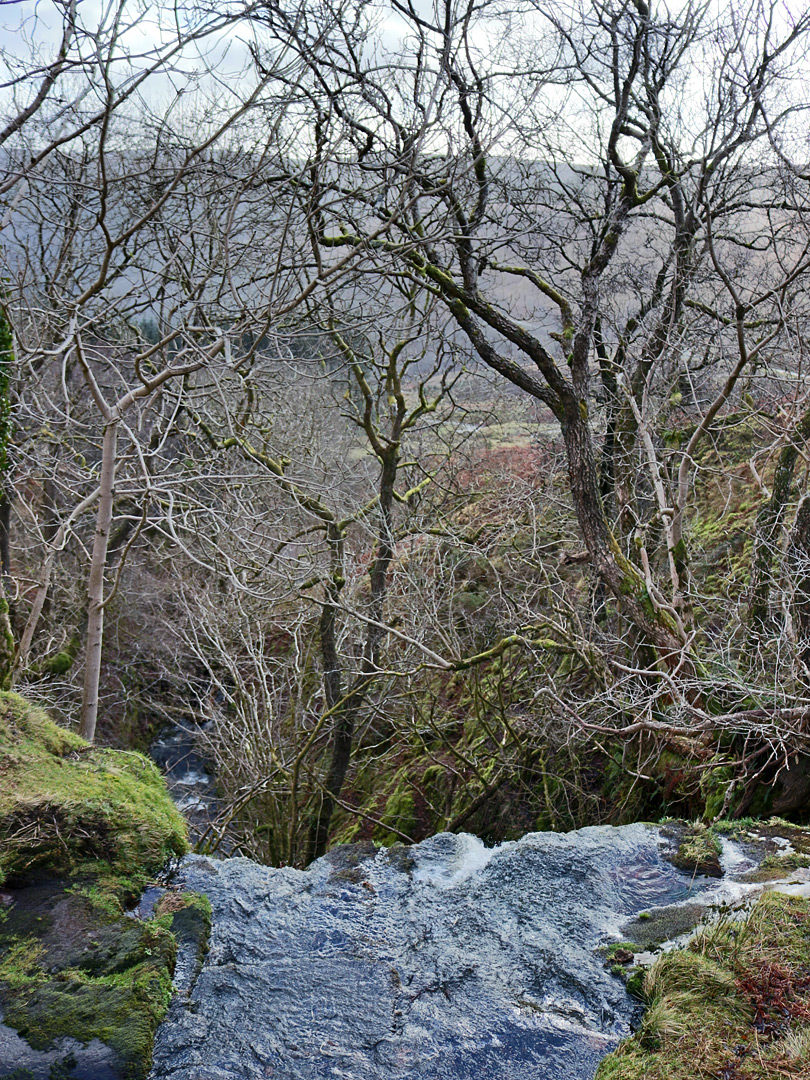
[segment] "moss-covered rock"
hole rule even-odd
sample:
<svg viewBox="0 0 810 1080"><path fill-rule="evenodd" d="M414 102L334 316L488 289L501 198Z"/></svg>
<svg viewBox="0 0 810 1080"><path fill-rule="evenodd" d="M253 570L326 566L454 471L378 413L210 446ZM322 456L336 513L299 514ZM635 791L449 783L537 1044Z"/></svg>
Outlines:
<svg viewBox="0 0 810 1080"><path fill-rule="evenodd" d="M177 944L178 964L175 973L175 983L178 989L188 992L196 981L208 949L212 922L211 903L205 896L192 891L166 892L155 907L155 922L171 934Z"/></svg>
<svg viewBox="0 0 810 1080"><path fill-rule="evenodd" d="M148 882L172 856L187 851L185 828L154 765L139 754L93 748L17 695L3 692L0 696L0 972L0 1004L3 1020L68 1078L82 1046L107 1047L108 1060L123 1080L141 1080L148 1072L154 1033L169 1004L177 945L175 929L184 937L187 927L174 924L194 901L185 901L145 922L126 913ZM11 1075L21 1062L1 1062L0 1077Z"/></svg>
<svg viewBox="0 0 810 1080"><path fill-rule="evenodd" d="M105 925L90 920L86 933L106 938L106 949L98 956L92 939L83 941L73 963L54 964L52 950L33 936L8 947L8 936L4 933L5 955L0 966L0 999L6 1024L16 1029L35 1050L48 1051L58 1046L60 1039L73 1038L85 1045L96 1039L113 1049L122 1077L139 1079L148 1071L155 1028L164 1015L171 996L171 978L176 948L173 936L160 926L148 923L129 928L120 950L115 947L115 933L121 928L112 923ZM80 913L76 922L85 922Z"/></svg>
<svg viewBox="0 0 810 1080"><path fill-rule="evenodd" d="M381 818L381 824L375 829L374 838L385 845L391 844L405 837L412 837L416 831L417 821L414 796L413 791L407 780L403 779L395 790L387 799L384 812Z"/></svg>
<svg viewBox="0 0 810 1080"><path fill-rule="evenodd" d="M153 763L138 753L92 747L75 734L54 724L46 715L17 694L0 692L0 882L26 884L39 875L83 872L107 878L118 874L123 895L137 893L145 880L163 866L170 857L188 850L185 822L168 797L162 777Z"/></svg>
<svg viewBox="0 0 810 1080"><path fill-rule="evenodd" d="M716 832L699 821L685 826L678 823L664 827L663 834L668 835L676 842L676 850L668 856L673 865L689 873L718 877L723 876L720 862L721 846Z"/></svg>
<svg viewBox="0 0 810 1080"><path fill-rule="evenodd" d="M640 951L655 949L661 945L693 930L706 914L705 906L698 903L688 903L656 907L653 911L640 913L636 918L625 925L625 931L637 945Z"/></svg>
<svg viewBox="0 0 810 1080"><path fill-rule="evenodd" d="M75 634L63 648L45 658L38 666L38 670L43 674L57 677L65 675L71 668L77 659L81 646L82 640L80 634Z"/></svg>

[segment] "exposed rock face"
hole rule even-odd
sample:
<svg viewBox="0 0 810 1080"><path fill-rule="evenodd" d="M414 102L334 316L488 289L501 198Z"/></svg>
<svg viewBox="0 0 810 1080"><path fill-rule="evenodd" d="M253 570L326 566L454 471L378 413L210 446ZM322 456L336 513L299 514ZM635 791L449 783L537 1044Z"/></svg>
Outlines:
<svg viewBox="0 0 810 1080"><path fill-rule="evenodd" d="M658 829L633 824L622 828L598 827L567 834L533 834L491 850L471 836L442 834L408 849L380 850L359 846L334 850L307 870L269 869L246 860L187 857L180 872L183 886L209 896L213 912L212 946L196 983L175 1000L156 1040L153 1080L306 1080L329 1077L395 1080L399 1077L576 1080L592 1076L599 1060L627 1034L638 1009L621 982L607 971L597 947L618 936L620 923L642 910L683 900L716 884L675 869L663 856Z"/></svg>
<svg viewBox="0 0 810 1080"><path fill-rule="evenodd" d="M473 836L442 834L413 847L376 850L371 844L337 848L305 871L268 869L243 859L186 858L176 883L149 883L171 853L185 850L184 826L152 764L135 754L90 748L12 693L0 695L0 1080L145 1080L155 1030L177 988L167 1019L158 1032L152 1080L312 1080L338 1076L355 1080L589 1080L641 1011L615 973L637 986L649 951L694 927L712 901L733 900L770 882L801 879L789 889L810 893L810 833L778 821L591 828L568 834L541 833L489 850ZM177 789L205 816L211 781L200 767L182 772L183 746L172 741L166 761ZM210 952L205 951L214 908Z"/></svg>

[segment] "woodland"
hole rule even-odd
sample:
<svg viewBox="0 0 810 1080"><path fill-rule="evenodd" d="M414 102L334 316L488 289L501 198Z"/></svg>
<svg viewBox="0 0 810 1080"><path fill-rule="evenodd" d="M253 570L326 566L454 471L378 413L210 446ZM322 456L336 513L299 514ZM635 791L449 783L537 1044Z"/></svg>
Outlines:
<svg viewBox="0 0 810 1080"><path fill-rule="evenodd" d="M187 728L216 775L218 807L200 845L301 867L333 844L359 838L389 844L464 829L491 841L597 823L780 815L805 824L810 818L810 492L808 488L810 281L809 10L777 0L667 3L642 0L241 0L179 4L54 2L5 5L0 43L0 572L0 685L36 701L92 742L142 750L166 723Z"/></svg>

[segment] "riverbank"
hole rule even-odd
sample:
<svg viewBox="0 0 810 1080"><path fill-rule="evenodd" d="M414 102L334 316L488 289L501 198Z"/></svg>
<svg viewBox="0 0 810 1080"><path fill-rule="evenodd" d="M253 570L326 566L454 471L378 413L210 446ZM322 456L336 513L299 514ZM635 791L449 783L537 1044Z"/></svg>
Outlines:
<svg viewBox="0 0 810 1080"><path fill-rule="evenodd" d="M161 875L166 863L188 851L186 828L155 765L140 754L91 747L15 694L0 694L0 1078L6 1080L145 1080L157 1031L153 1080L190 1080L209 1067L228 1080L263 1076L307 1080L347 1066L363 1077L467 1077L474 1066L493 1080L542 1076L608 1080L691 1080L700 1059L726 1080L806 1077L810 1024L810 917L807 899L769 892L745 918L730 909L774 883L810 890L810 832L780 821L603 826L568 833L540 832L492 848L470 835L444 833L411 847L377 848L370 842L337 848L305 870L273 869L242 859L185 858L172 881ZM642 970L658 945L698 926L693 942ZM727 917L701 927L713 904L727 904ZM642 1009L617 976L648 1001L647 1013L633 1036Z"/></svg>
<svg viewBox="0 0 810 1080"><path fill-rule="evenodd" d="M203 938L207 929L204 901L174 892L144 919L137 918L136 904L147 886L171 859L188 851L185 823L168 796L156 766L140 754L92 747L13 693L0 696L0 1004L4 1021L0 1028L0 1064L14 1069L0 1075L39 1080L57 1075L82 1080L139 1080L148 1073L154 1033L170 1002L178 932Z"/></svg>
<svg viewBox="0 0 810 1080"><path fill-rule="evenodd" d="M642 989L648 1006L638 1031L600 1064L595 1080L697 1080L704 1077L726 1080L778 1080L810 1077L810 900L776 891L764 894L744 918L725 918L699 929L684 949L663 955L648 972Z"/></svg>

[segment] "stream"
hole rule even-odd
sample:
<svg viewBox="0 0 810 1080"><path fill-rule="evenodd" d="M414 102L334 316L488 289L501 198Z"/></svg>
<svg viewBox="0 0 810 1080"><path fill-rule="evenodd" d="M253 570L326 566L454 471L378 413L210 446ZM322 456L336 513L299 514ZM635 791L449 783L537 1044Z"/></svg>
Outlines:
<svg viewBox="0 0 810 1080"><path fill-rule="evenodd" d="M210 947L202 963L181 951L174 980L178 991L157 1034L151 1080L338 1080L592 1080L599 1061L633 1030L642 1008L605 964L605 945L624 940L642 941L651 921L664 917L671 939L690 929L711 906L732 905L762 889L743 880L765 852L751 857L752 845L723 839L722 878L707 878L677 870L668 859L675 847L671 828L634 824L586 828L565 834L537 832L492 848L468 834L439 834L413 846L376 849L369 843L336 847L304 870L265 867L244 858L185 857L172 884L207 895L213 908ZM161 739L153 756L164 766L172 793L198 836L216 809L214 783L193 748L193 733L177 731Z"/></svg>
<svg viewBox="0 0 810 1080"><path fill-rule="evenodd" d="M191 843L196 845L209 828L216 816L219 805L214 777L209 770L207 762L199 752L194 727L176 725L165 728L149 747L149 755L161 769L172 799L187 821Z"/></svg>
<svg viewBox="0 0 810 1080"><path fill-rule="evenodd" d="M626 992L621 964L651 964L660 949L681 945L700 921L719 910L732 916L769 885L755 882L762 859L796 855L790 837L806 850L807 835L775 821L733 825L702 863L712 878L678 869L689 843L712 836L680 822L589 827L568 833L534 833L490 848L474 835L443 833L408 847L377 848L369 842L335 847L304 870L266 867L239 856L226 836L218 858L197 854L184 857L162 883L152 882L127 917L147 921L165 892L183 888L207 896L213 912L208 950L204 950L205 918L196 904L191 922L176 924L178 953L168 1014L156 1033L151 1080L592 1080L601 1060L640 1022L642 1006ZM119 921L89 926L83 899L48 881L0 896L25 935L31 922L45 921L41 938L65 1009L95 1009L95 999L76 1002L71 970L112 972L151 948L150 928ZM0 1074L19 1080L74 1075L85 1080L109 1080L142 1073L143 1053L135 1074L103 1033L83 1044L72 1034L38 1046L17 1026L0 1025ZM208 837L221 812L214 781L188 727L166 730L151 749L195 841ZM801 858L783 860L772 886L810 896L810 871ZM168 896L167 908L180 912L186 901ZM623 943L611 962L608 946ZM140 1015L136 999L126 1017Z"/></svg>
<svg viewBox="0 0 810 1080"><path fill-rule="evenodd" d="M374 850L369 844L336 848L305 870L267 868L241 858L221 860L189 855L181 866L178 883L209 896L214 915L210 949L197 979L187 979L157 1034L152 1080L307 1080L317 1078L460 1080L585 1080L592 1077L600 1059L630 1032L641 1011L620 980L607 971L599 947L622 938L622 923L648 909L709 899L724 886L716 879L695 878L674 868L664 857L665 842L656 826L592 827L567 834L539 833L489 849L473 835L440 834L411 847Z"/></svg>

